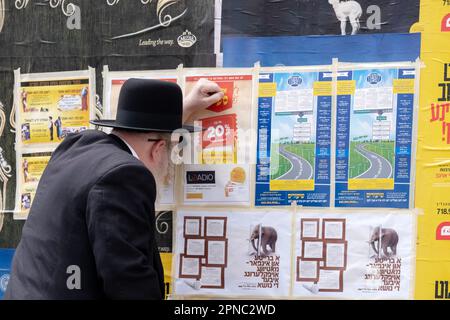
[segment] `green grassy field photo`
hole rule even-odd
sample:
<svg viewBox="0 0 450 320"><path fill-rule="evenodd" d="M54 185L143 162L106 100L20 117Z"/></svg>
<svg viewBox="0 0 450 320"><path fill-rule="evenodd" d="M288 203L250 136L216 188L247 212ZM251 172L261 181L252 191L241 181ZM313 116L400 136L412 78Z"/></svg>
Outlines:
<svg viewBox="0 0 450 320"><path fill-rule="evenodd" d="M284 156L280 155L278 151L279 149L279 144L272 144L271 153L270 172L271 176L271 180L275 180L289 171L292 167L292 165L289 160L287 160Z"/></svg>
<svg viewBox="0 0 450 320"><path fill-rule="evenodd" d="M313 169L315 162L315 143L292 143L280 144L276 144L272 144L271 153L271 180L275 180L282 176L291 170L292 166L291 162L287 158L280 154L279 148L284 147L285 150L298 156L304 159L310 163Z"/></svg>
<svg viewBox="0 0 450 320"><path fill-rule="evenodd" d="M301 143L297 144L291 144L287 146L286 145L286 150L295 154L296 154L304 159L310 163L313 168L314 168L315 160L315 144L313 143Z"/></svg>
<svg viewBox="0 0 450 320"><path fill-rule="evenodd" d="M366 150L370 151L379 155L386 159L390 163L392 167L394 167L395 155L395 145L394 141L351 141L350 144L349 167L349 179L355 178L362 174L368 170L370 166L370 161L359 152L357 150L362 144Z"/></svg>

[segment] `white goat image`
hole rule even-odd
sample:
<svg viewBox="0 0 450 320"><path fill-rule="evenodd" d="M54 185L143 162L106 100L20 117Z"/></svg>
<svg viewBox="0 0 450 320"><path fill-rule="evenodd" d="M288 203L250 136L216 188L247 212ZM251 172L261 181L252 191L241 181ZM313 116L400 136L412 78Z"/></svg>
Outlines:
<svg viewBox="0 0 450 320"><path fill-rule="evenodd" d="M361 6L357 1L350 1L329 0L328 2L332 5L336 15L341 24L341 34L346 36L346 32L347 18L348 18L351 24L352 28L352 35L356 34L360 28L360 22L359 20L362 14L362 10Z"/></svg>

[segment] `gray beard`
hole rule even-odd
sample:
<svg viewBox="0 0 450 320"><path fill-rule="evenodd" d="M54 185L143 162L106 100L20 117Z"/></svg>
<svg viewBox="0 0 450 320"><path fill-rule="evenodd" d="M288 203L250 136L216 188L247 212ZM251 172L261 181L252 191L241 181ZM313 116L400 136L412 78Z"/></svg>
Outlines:
<svg viewBox="0 0 450 320"><path fill-rule="evenodd" d="M175 178L175 166L174 164L170 162L167 169L167 173L164 177L158 178L155 179L157 183L156 188L157 195L156 196L156 205L158 205L161 203L163 192L165 188L173 186L173 185Z"/></svg>

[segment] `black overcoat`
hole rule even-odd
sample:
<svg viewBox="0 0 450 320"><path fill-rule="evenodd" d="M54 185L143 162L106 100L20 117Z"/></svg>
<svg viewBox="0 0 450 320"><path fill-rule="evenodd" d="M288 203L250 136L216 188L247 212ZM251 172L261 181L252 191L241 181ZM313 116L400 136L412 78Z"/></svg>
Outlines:
<svg viewBox="0 0 450 320"><path fill-rule="evenodd" d="M155 179L149 170L131 154L131 150L119 137L98 131L90 130L68 136L55 151L39 183L29 216L24 226L21 240L13 260L11 276L4 299L162 299L164 295L163 270L154 235L156 187Z"/></svg>

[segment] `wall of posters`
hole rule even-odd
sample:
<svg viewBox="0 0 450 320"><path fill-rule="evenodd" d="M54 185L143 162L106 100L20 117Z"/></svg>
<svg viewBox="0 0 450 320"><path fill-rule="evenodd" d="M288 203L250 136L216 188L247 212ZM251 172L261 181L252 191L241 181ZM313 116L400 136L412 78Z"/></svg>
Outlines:
<svg viewBox="0 0 450 320"><path fill-rule="evenodd" d="M287 211L270 212L262 211L256 212L236 211L221 211L217 210L199 211L182 210L177 212L176 229L176 262L174 270L174 297L187 296L213 296L222 297L226 296L265 297L285 297L289 295L291 232L292 214Z"/></svg>
<svg viewBox="0 0 450 320"><path fill-rule="evenodd" d="M408 252L413 255L413 216L403 212L380 210L297 212L290 267L290 287L295 298L410 298L414 285L407 281L416 278L416 298L449 299L449 253L448 149L450 130L448 115L450 67L448 41L450 1L421 0L389 2L385 0L326 1L212 1L208 0L106 1L73 0L60 2L0 1L0 180L0 248L13 248L18 244L23 221L13 221L13 214L3 212L16 209L15 219L25 219L41 174L51 153L66 133L89 127L88 120L93 117L114 118L120 87L128 77L152 77L178 82L187 92L198 77L209 77L221 85L227 96L223 101L191 119L207 130L194 138L193 163L180 168L170 187L163 189L157 207L162 210L189 205L203 206L205 212L188 211L193 216L202 215L201 222L211 215L206 211L229 218L226 235L216 233L212 247L211 266L201 267L204 277L189 288L170 276L172 244L169 240L171 211L161 211L157 217L157 238L166 273L167 294L171 292L170 283L173 279L183 294L207 290L223 297L237 288L228 283L230 270L220 259L225 239L232 249L235 225L248 219L263 221L258 229L271 224L263 217L279 214L279 207L255 212L216 211L216 206L283 206L295 201L298 205L328 207L421 208L425 214L418 216L417 277ZM106 64L113 72L96 73L96 92L103 92L103 115L92 113L94 104L101 108L102 100L90 86L95 76L21 79L21 91L16 90L16 109L13 102L14 69L20 68L26 74L88 69L91 65L99 70ZM259 60L262 67L281 66L330 65L327 70L310 71L318 79L311 88L308 77L292 69L235 71L218 69L212 70L175 70L180 63L187 67L213 67L222 48L225 67L251 67ZM392 246L384 253L379 240L372 245L368 239L384 229L393 229L398 237L395 255ZM426 67L421 70L420 104L413 101L419 97L417 64L396 64L373 67L372 62L414 61L420 55ZM201 248L203 240L190 237L184 258L195 269L196 259L191 255ZM279 78L275 89L270 84L258 91L258 82L270 81L258 77L265 72ZM347 62L370 64L359 67L351 65L330 66L332 57ZM317 76L339 70L339 83ZM0 296L5 282L5 266L0 255ZM414 193L415 177L414 140L418 140L417 183ZM278 297L280 293L261 287L262 296ZM254 138L238 130L258 129ZM223 270L225 289L216 288ZM239 290L239 297L261 293ZM418 136L414 135L416 119L420 122ZM162 73L131 70L167 70ZM410 109L419 105L419 117ZM254 283L246 278L245 282L251 289ZM82 110L88 100L90 111ZM286 251L277 245L281 256ZM252 79L235 78L250 75ZM83 91L87 80L89 91Z"/></svg>
<svg viewBox="0 0 450 320"><path fill-rule="evenodd" d="M204 130L196 133L195 132L192 162L183 166L183 203L188 205L199 204L207 204L248 205L250 198L251 175L250 166L252 157L250 148L253 144L252 125L253 118L254 78L254 71L250 69L187 69L184 75L185 94L187 95L200 78L204 78L216 82L222 89L224 93L223 99L205 110L192 115L187 121Z"/></svg>
<svg viewBox="0 0 450 320"><path fill-rule="evenodd" d="M406 64L395 64L386 67L374 65L353 66L348 69L340 67L338 76L336 122L335 207L382 207L405 208L413 207L413 186L415 150L415 123L417 103L416 69L414 64Z"/></svg>
<svg viewBox="0 0 450 320"><path fill-rule="evenodd" d="M300 297L362 299L409 299L413 298L415 255L416 213L409 211L387 211L381 212L356 210L358 211L330 211L323 213L300 211L297 215L296 222L295 276L293 290L293 296Z"/></svg>
<svg viewBox="0 0 450 320"><path fill-rule="evenodd" d="M294 201L303 206L330 206L331 138L332 75L331 67L317 67L313 69L291 68L279 68L278 70L262 69L259 75L258 128L255 199L255 206L280 205L289 205Z"/></svg>

